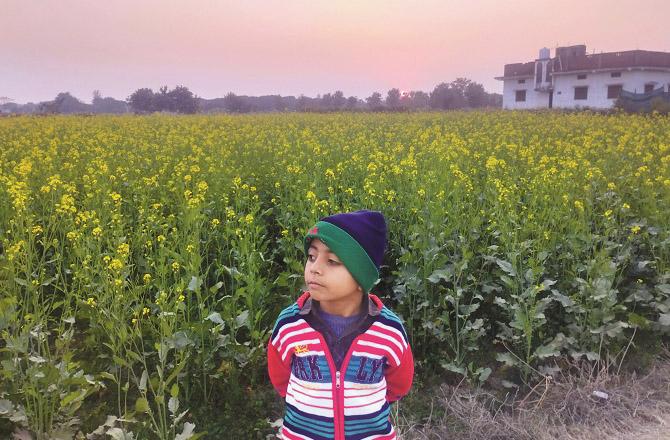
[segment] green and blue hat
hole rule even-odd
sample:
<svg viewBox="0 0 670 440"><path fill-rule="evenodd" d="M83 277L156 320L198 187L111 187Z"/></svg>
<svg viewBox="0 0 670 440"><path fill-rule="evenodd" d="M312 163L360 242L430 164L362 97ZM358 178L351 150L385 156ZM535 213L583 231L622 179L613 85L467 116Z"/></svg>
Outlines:
<svg viewBox="0 0 670 440"><path fill-rule="evenodd" d="M379 211L360 210L352 212L335 214L321 219L306 234L304 243L305 253L309 249L311 240L318 237L331 251L335 253L361 287L367 294L380 279L380 269L387 244L387 229L384 217Z"/></svg>

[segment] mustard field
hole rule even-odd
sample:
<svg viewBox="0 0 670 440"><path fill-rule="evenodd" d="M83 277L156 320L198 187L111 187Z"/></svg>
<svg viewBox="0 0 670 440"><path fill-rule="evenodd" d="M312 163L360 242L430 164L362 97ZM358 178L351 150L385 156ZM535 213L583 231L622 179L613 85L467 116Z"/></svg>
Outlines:
<svg viewBox="0 0 670 440"><path fill-rule="evenodd" d="M301 290L303 265L302 237L319 216L362 208L382 210L389 224L389 245L379 285L373 290L405 320L417 364L417 376L433 374L482 384L497 376L510 390L583 361L613 365L667 343L670 330L670 118L614 114L495 111L405 114L279 114L228 116L13 117L0 120L0 433L24 429L41 439L74 437L129 439L262 438L269 429L266 399L265 346L278 312L297 298Z"/></svg>

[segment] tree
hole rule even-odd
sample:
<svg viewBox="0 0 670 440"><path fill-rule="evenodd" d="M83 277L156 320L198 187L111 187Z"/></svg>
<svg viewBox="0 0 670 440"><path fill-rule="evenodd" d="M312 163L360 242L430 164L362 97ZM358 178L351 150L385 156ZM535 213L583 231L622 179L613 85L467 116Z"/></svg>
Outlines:
<svg viewBox="0 0 670 440"><path fill-rule="evenodd" d="M332 104L335 109L340 110L344 108L347 102L347 100L344 96L343 92L339 90L332 95Z"/></svg>
<svg viewBox="0 0 670 440"><path fill-rule="evenodd" d="M382 100L381 94L379 92L376 92L372 93L367 99L366 97L366 102L370 110L377 110L381 108Z"/></svg>
<svg viewBox="0 0 670 440"><path fill-rule="evenodd" d="M177 86L168 93L168 107L169 111L175 111L184 114L193 114L198 112L198 99L186 86Z"/></svg>
<svg viewBox="0 0 670 440"><path fill-rule="evenodd" d="M410 101L410 107L414 109L424 109L430 107L430 98L428 94L422 91L412 91L408 94Z"/></svg>
<svg viewBox="0 0 670 440"><path fill-rule="evenodd" d="M465 87L464 96L469 107L472 108L484 107L484 106L488 105L489 97L482 84L471 82Z"/></svg>
<svg viewBox="0 0 670 440"><path fill-rule="evenodd" d="M346 108L349 110L351 110L355 109L358 105L359 101L357 97L355 96L351 96L347 98Z"/></svg>
<svg viewBox="0 0 670 440"><path fill-rule="evenodd" d="M244 113L249 111L249 107L242 97L238 96L231 92L229 92L224 98L224 107L228 112L235 113Z"/></svg>
<svg viewBox="0 0 670 440"><path fill-rule="evenodd" d="M458 87L452 87L452 85L445 83L439 83L430 94L430 107L434 109L440 109L445 110L463 108L465 105L465 99Z"/></svg>
<svg viewBox="0 0 670 440"><path fill-rule="evenodd" d="M400 90L396 88L391 88L387 93L386 102L386 106L391 109L398 109L400 106Z"/></svg>
<svg viewBox="0 0 670 440"><path fill-rule="evenodd" d="M155 111L154 100L154 92L149 88L142 88L137 90L132 94L128 97L127 101L130 106L135 113L147 113Z"/></svg>

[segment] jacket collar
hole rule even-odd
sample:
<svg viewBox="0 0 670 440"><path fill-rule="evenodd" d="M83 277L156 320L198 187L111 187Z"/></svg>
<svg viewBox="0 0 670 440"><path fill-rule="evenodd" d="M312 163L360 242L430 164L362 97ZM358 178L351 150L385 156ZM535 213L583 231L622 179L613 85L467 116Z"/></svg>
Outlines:
<svg viewBox="0 0 670 440"><path fill-rule="evenodd" d="M381 313L381 310L384 306L380 299L376 295L372 294L367 294L368 308L368 315L375 317ZM308 315L311 311L313 306L311 297L309 291L306 291L298 298L297 303L300 309L299 314L302 315Z"/></svg>

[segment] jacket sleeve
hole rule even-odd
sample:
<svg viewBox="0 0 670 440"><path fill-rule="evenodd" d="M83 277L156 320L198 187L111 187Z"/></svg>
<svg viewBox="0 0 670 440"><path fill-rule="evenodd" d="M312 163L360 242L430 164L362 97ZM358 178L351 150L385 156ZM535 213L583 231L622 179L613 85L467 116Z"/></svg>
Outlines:
<svg viewBox="0 0 670 440"><path fill-rule="evenodd" d="M386 398L388 402L393 402L398 400L408 393L412 384L414 372L414 362L411 348L408 344L403 353L399 364L395 366L391 366L386 373L387 391Z"/></svg>
<svg viewBox="0 0 670 440"><path fill-rule="evenodd" d="M272 339L269 340L267 350L268 372L271 381L274 387L281 397L285 397L290 376L291 371L290 367L291 357L288 355L286 361L283 361L277 347L272 344Z"/></svg>

